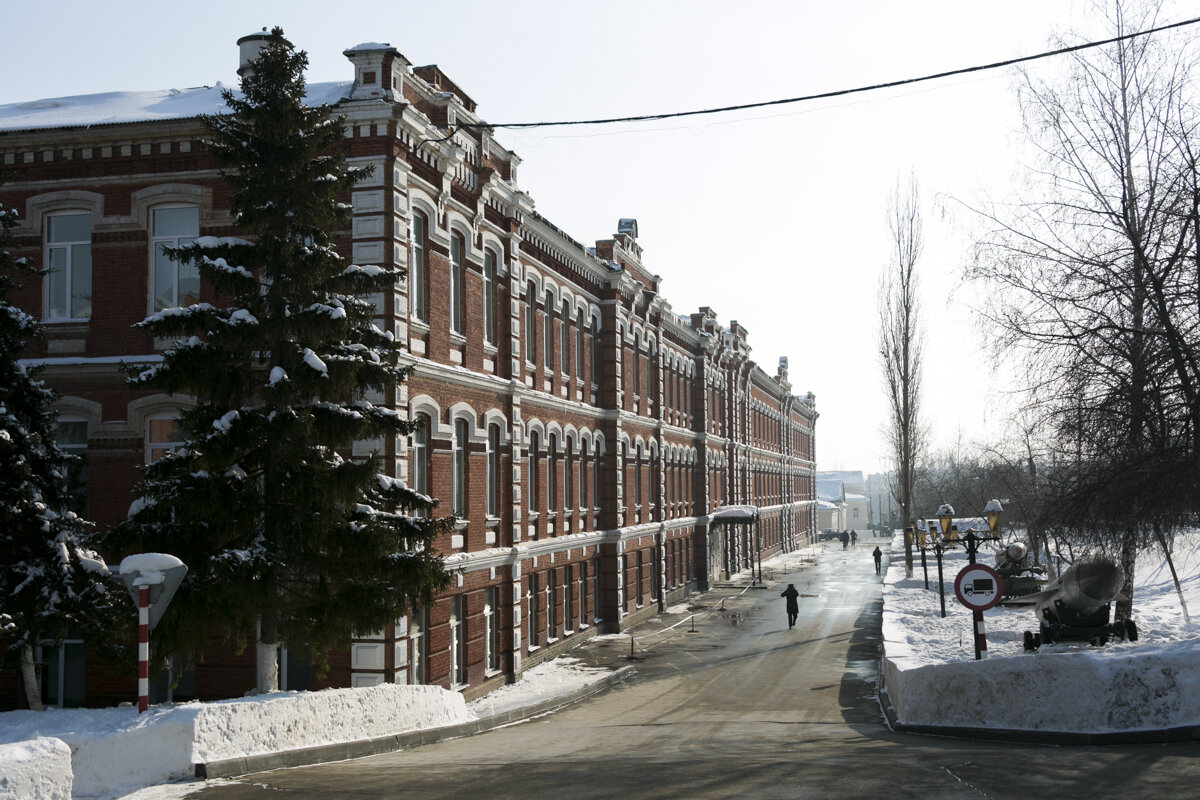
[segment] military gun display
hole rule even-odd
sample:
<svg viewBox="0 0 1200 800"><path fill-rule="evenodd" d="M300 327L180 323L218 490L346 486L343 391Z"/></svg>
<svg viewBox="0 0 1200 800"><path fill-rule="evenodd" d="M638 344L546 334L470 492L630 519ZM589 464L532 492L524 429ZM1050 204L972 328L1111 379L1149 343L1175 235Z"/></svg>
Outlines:
<svg viewBox="0 0 1200 800"><path fill-rule="evenodd" d="M1046 581L1042 575L1045 569L1041 566L1033 563L1025 543L1013 542L996 553L996 571L1001 579L1001 603L1006 605L1011 598L1017 598L1035 593L1041 590Z"/></svg>
<svg viewBox="0 0 1200 800"><path fill-rule="evenodd" d="M1033 605L1039 624L1039 632L1024 631L1024 647L1026 651L1036 650L1043 644L1066 641L1084 641L1096 645L1106 644L1111 636L1135 642L1139 636L1133 619L1111 621L1111 603L1121 598L1120 591L1124 581L1124 573L1120 566L1109 558L1094 558L1075 563L1042 591L1011 600L1009 605Z"/></svg>

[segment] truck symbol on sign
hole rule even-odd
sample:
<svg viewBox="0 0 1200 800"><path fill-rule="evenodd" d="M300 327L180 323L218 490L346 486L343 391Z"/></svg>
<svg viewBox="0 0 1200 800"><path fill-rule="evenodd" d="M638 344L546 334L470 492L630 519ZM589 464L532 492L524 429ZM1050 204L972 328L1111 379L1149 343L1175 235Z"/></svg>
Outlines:
<svg viewBox="0 0 1200 800"><path fill-rule="evenodd" d="M995 584L992 578L975 578L970 585L963 586L963 593L968 596L972 596L976 594L992 594L995 590Z"/></svg>

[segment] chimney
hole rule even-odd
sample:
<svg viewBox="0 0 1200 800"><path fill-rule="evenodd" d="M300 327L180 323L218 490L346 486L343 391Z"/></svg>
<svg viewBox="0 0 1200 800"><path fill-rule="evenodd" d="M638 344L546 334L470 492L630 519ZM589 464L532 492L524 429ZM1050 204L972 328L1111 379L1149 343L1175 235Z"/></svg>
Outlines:
<svg viewBox="0 0 1200 800"><path fill-rule="evenodd" d="M269 40L271 35L264 27L261 32L252 33L237 40L240 52L240 63L237 72L240 77L246 77L252 70L252 62L257 59L260 53Z"/></svg>

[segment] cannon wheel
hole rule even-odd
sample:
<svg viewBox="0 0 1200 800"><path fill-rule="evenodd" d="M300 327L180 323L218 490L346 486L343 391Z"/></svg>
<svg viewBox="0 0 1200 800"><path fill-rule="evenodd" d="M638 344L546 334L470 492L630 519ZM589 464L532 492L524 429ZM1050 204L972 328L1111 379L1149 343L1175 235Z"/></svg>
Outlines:
<svg viewBox="0 0 1200 800"><path fill-rule="evenodd" d="M1040 624L1040 643L1049 644L1053 643L1054 639L1050 625L1043 619Z"/></svg>
<svg viewBox="0 0 1200 800"><path fill-rule="evenodd" d="M1126 640L1133 642L1138 641L1138 632L1136 624L1133 619L1126 619L1124 622L1124 632Z"/></svg>
<svg viewBox="0 0 1200 800"><path fill-rule="evenodd" d="M1028 652L1036 650L1039 644L1037 640L1038 638L1033 632L1025 630L1023 640L1024 650Z"/></svg>

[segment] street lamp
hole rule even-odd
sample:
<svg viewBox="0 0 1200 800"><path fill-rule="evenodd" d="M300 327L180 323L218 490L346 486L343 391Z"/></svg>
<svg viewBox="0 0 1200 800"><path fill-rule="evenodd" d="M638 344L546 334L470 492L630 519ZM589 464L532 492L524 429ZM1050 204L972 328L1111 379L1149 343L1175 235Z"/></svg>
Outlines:
<svg viewBox="0 0 1200 800"><path fill-rule="evenodd" d="M984 515L988 525L992 537L998 537L1000 515L1003 510L999 499L990 499L986 505L984 511Z"/></svg>

